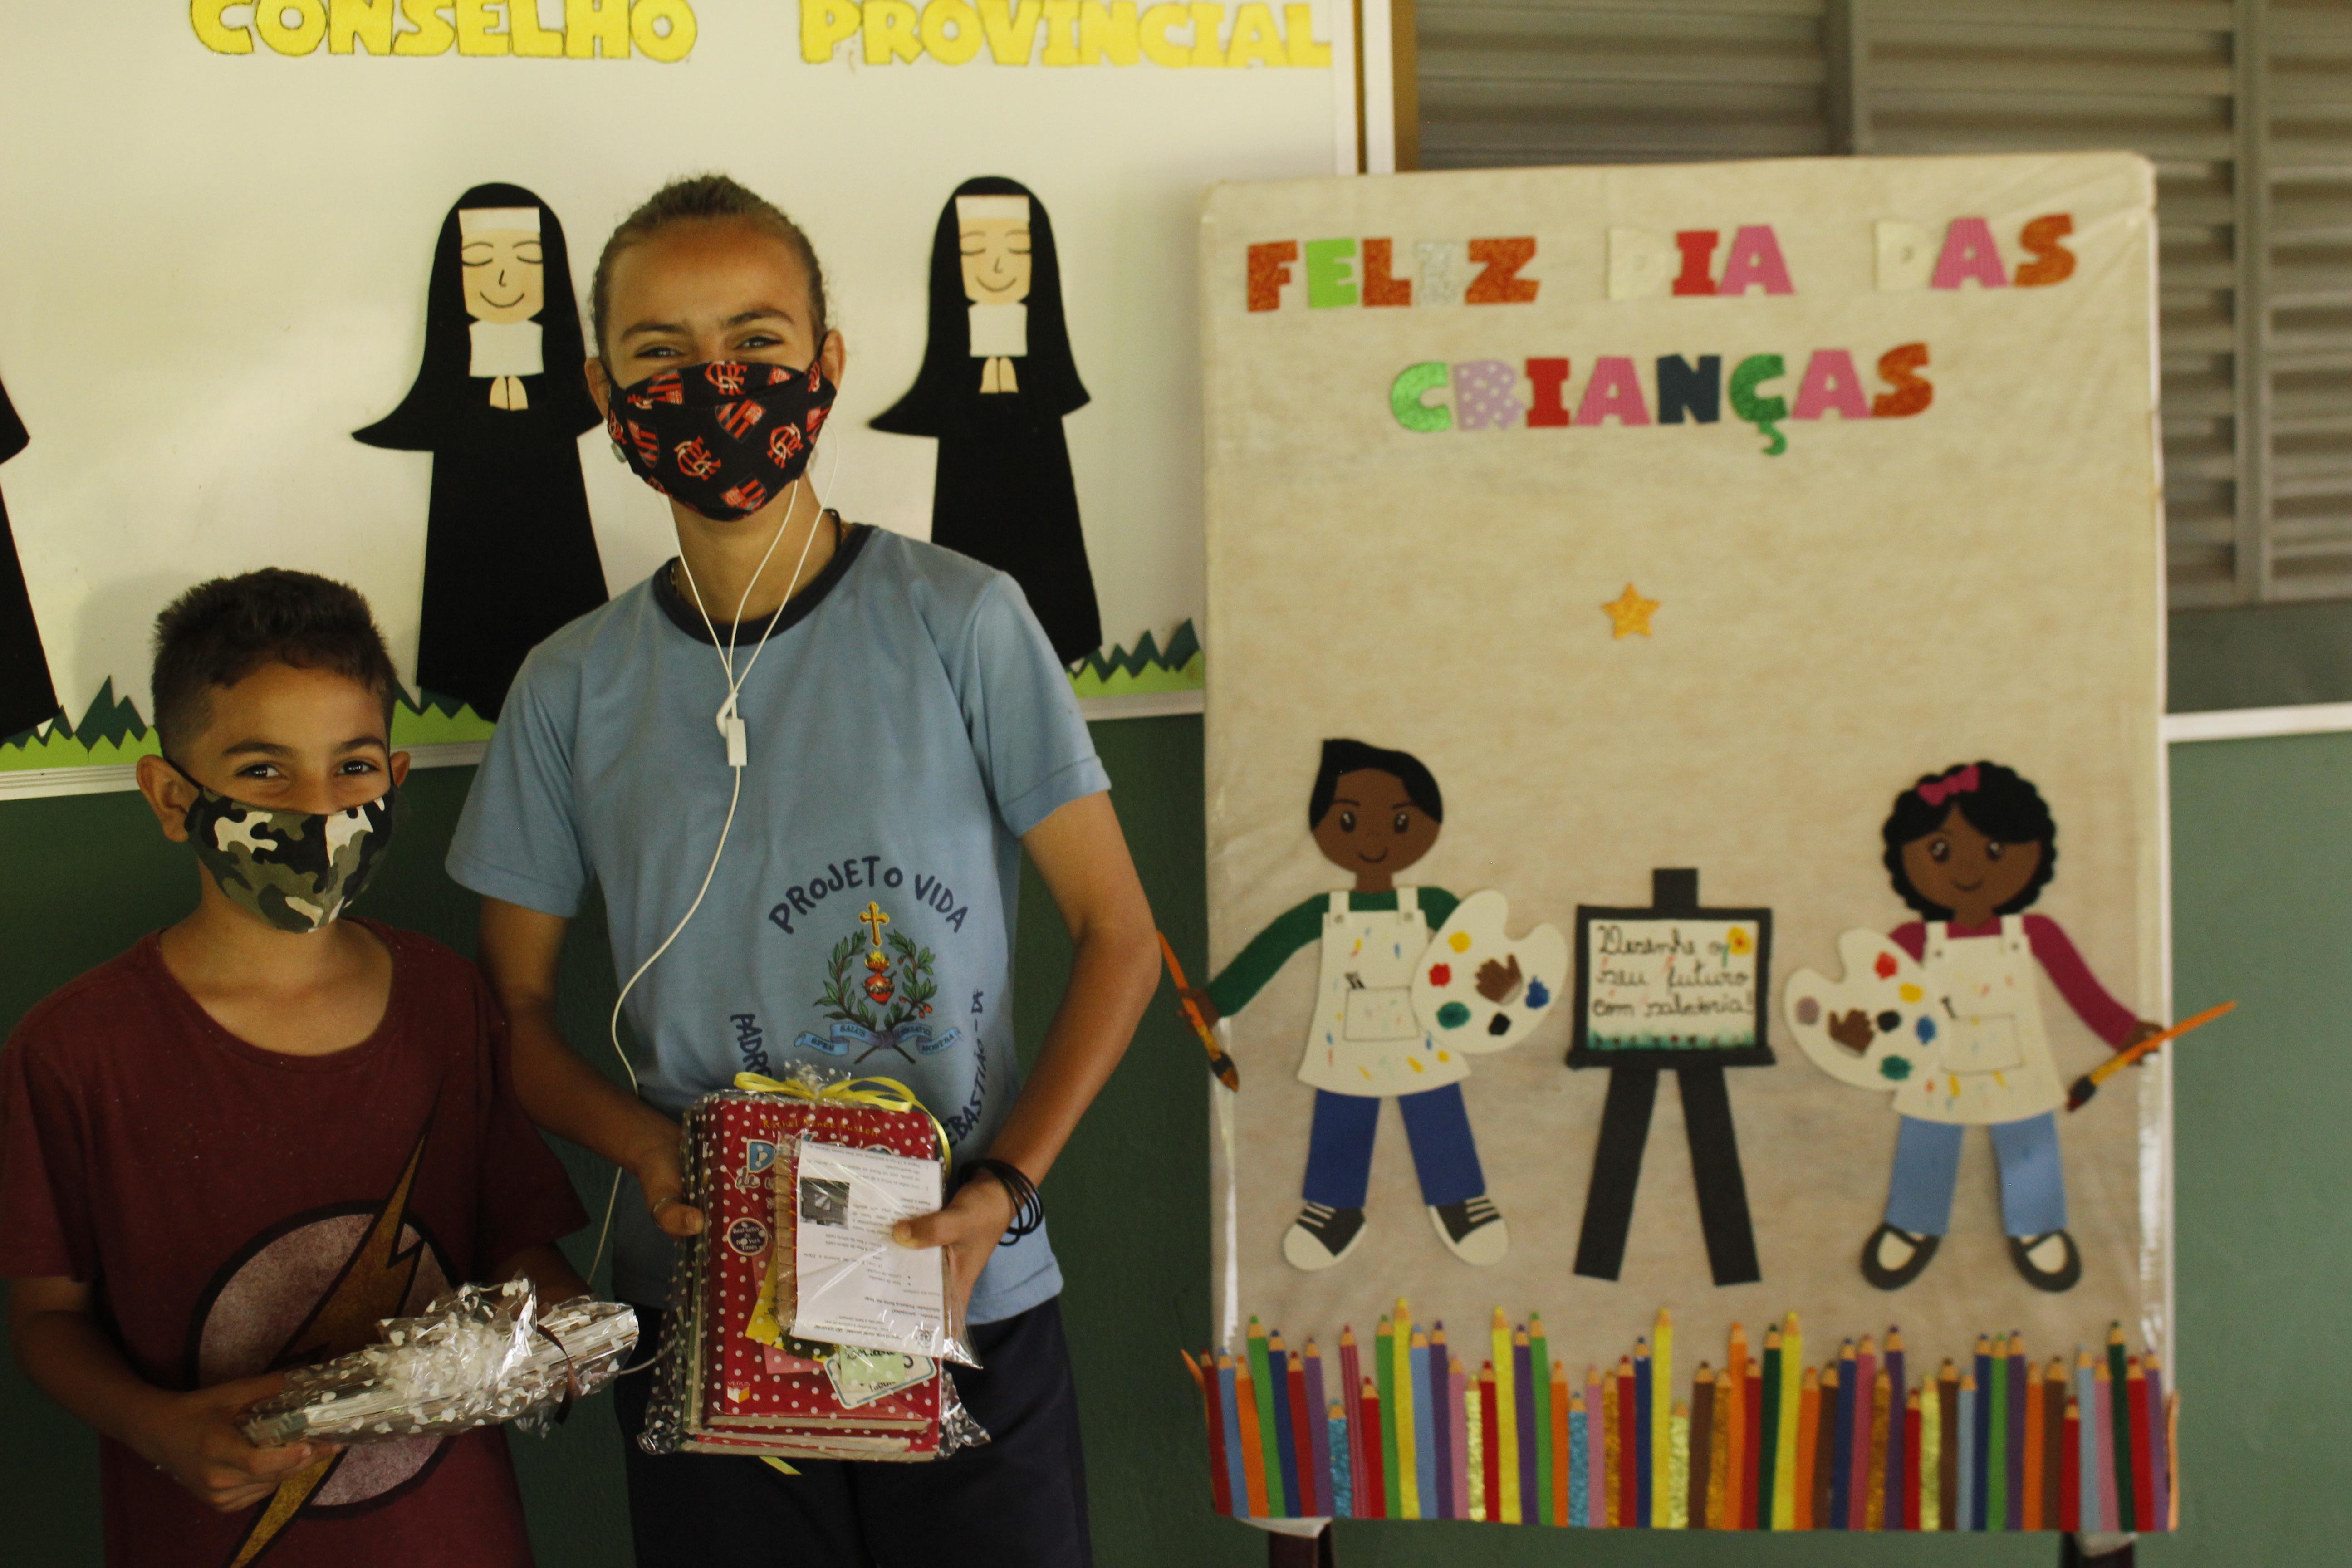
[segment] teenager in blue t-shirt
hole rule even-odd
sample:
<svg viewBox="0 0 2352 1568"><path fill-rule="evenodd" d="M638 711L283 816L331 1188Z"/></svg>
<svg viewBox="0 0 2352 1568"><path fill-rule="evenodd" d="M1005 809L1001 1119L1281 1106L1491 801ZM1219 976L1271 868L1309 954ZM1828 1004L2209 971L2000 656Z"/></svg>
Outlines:
<svg viewBox="0 0 2352 1568"><path fill-rule="evenodd" d="M1042 1222L1015 1226L1016 1192L1045 1173L1119 1057L1158 979L1152 921L1066 675L1013 582L954 552L839 520L801 481L845 362L809 242L782 213L730 180L709 175L665 187L618 228L600 258L593 290L597 353L586 372L621 456L672 502L680 557L538 647L519 674L448 857L452 876L484 895L480 960L511 1019L517 1089L538 1122L615 1161L627 1177L615 1251L615 1293L650 1312L665 1300L671 1242L702 1225L682 1193L675 1116L745 1069L777 1074L797 1060L902 1079L946 1126L966 1180L941 1212L901 1226L909 1245L943 1247L983 1365L957 1384L993 1442L937 1464L801 1464L792 1478L751 1459L625 1451L638 1563L958 1563L1038 1567L1090 1563L1077 1426L1056 1300L1062 1279ZM590 883L602 889L615 965L627 989L642 1100L614 1087L562 1040L554 1019L560 948ZM1020 856L1027 850L1076 944L1071 980L1024 1085L1013 1037L1013 954ZM644 1379L621 1384L625 1438L643 1422Z"/></svg>

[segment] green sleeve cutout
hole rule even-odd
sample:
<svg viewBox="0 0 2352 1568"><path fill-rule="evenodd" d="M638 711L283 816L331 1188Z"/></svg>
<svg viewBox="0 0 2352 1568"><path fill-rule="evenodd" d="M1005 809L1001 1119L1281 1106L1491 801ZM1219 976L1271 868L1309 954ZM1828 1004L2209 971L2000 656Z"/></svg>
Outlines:
<svg viewBox="0 0 2352 1568"><path fill-rule="evenodd" d="M1433 935L1442 929L1458 906L1460 900L1451 892L1440 888L1423 887L1417 890L1417 905L1425 914L1427 926Z"/></svg>
<svg viewBox="0 0 2352 1568"><path fill-rule="evenodd" d="M1282 915L1259 932L1207 987L1208 995L1221 1015L1229 1016L1240 1011L1297 951L1319 939L1323 913L1328 904L1328 894L1314 894Z"/></svg>

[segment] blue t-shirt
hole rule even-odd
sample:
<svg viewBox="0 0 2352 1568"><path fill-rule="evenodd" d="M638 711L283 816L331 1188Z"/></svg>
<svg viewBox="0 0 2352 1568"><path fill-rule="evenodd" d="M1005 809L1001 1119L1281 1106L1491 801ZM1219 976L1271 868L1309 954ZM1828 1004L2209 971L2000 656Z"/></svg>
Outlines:
<svg viewBox="0 0 2352 1568"><path fill-rule="evenodd" d="M750 757L728 846L700 910L626 1002L644 1096L671 1115L748 1069L777 1076L794 1059L897 1079L912 1088L961 1150L983 1153L1018 1089L1012 990L1021 836L1068 801L1108 788L1066 675L1013 579L947 550L864 526L848 529L826 570L776 616L741 627L735 668L772 638L740 696ZM617 974L634 973L686 914L711 862L733 784L716 716L727 690L717 647L665 569L541 643L521 668L466 805L446 864L453 879L478 892L568 919L592 881L602 885ZM1010 1317L1057 1294L1062 1279L1044 1229L997 1251L976 1285L969 1314L975 1323ZM620 1200L614 1282L622 1300L656 1304L667 1297L670 1248L631 1183Z"/></svg>

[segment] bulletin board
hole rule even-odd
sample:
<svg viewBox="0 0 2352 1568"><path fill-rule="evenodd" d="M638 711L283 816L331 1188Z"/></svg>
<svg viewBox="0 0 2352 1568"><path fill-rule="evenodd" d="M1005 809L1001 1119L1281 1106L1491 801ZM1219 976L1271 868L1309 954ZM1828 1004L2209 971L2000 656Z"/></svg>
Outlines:
<svg viewBox="0 0 2352 1568"><path fill-rule="evenodd" d="M544 266L562 268L514 362L544 430L530 481L484 506L560 510L471 586L556 622L639 580L676 549L666 510L574 413L576 365L541 362L569 342L604 236L661 183L685 174L727 171L789 212L814 239L849 355L839 408L813 479L847 518L929 534L940 437L873 428L915 385L926 355L935 233L960 184L998 175L1027 191L1058 246L1060 306L1083 402L1040 416L1064 441L1085 560L1102 632L1073 666L1082 697L1197 689L1202 675L1198 365L1192 230L1206 183L1357 168L1356 8L1343 3L1052 5L1028 0L198 0L193 5L37 7L12 18L0 60L0 139L16 152L0 236L0 480L13 562L0 561L0 773L122 763L147 750L146 643L156 610L195 580L268 564L311 569L360 586L379 614L406 689L394 739L406 745L481 740L491 707L418 680L432 555L464 577L492 519L436 517L435 472L451 485L450 442L393 420L432 354L433 272L465 202L543 216ZM503 364L494 353L456 375L467 398L486 400Z"/></svg>
<svg viewBox="0 0 2352 1568"><path fill-rule="evenodd" d="M1201 229L1209 479L1208 887L1212 1003L1240 1089L1213 1088L1213 1325L1194 1348L1217 1507L1238 1517L1440 1519L1581 1528L2164 1529L2172 1519L2168 1106L2163 1052L2067 1109L2076 1080L2165 1020L2167 954L2152 172L2134 155L2075 154L1514 171L1221 185Z"/></svg>

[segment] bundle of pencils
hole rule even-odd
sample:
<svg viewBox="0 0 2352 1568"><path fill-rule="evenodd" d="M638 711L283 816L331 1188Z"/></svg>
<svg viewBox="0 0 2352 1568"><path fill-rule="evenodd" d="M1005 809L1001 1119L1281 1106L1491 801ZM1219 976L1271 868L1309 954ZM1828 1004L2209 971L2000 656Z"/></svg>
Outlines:
<svg viewBox="0 0 2352 1568"><path fill-rule="evenodd" d="M1597 1529L1925 1531L2166 1530L2178 1527L2177 1393L2167 1394L2156 1353L2130 1354L2119 1324L2094 1352L2036 1363L2017 1333L1979 1338L1971 1355L1913 1375L1901 1330L1845 1341L1818 1366L1807 1366L1797 1317L1767 1329L1759 1359L1735 1323L1719 1366L1701 1358L1684 1394L1674 1386L1675 1325L1667 1313L1611 1368L1595 1363L1576 1384L1551 1350L1539 1313L1517 1324L1497 1309L1485 1334L1449 1337L1444 1323L1418 1324L1402 1299L1363 1344L1343 1328L1334 1369L1311 1339L1297 1349L1252 1319L1242 1346L1183 1358L1205 1403L1214 1508L1234 1517L1444 1519Z"/></svg>

